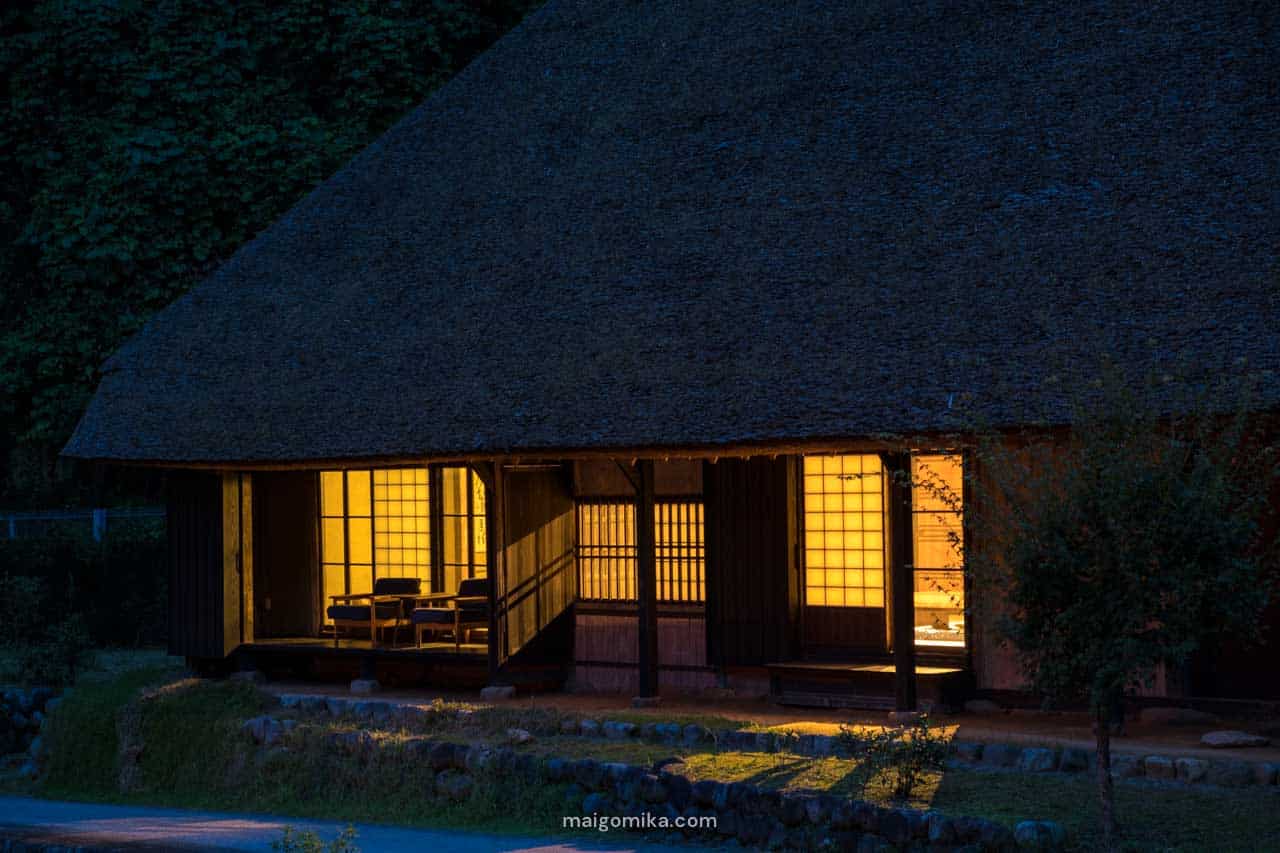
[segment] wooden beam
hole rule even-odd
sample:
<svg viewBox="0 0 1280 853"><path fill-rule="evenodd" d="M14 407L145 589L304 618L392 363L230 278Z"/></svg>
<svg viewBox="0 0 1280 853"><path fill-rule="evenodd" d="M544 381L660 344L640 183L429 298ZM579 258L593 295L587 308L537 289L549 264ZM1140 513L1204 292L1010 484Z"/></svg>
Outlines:
<svg viewBox="0 0 1280 853"><path fill-rule="evenodd" d="M493 684L502 663L500 651L505 640L505 614L498 613L505 589L504 565L505 531L505 504L503 472L500 463L485 464L485 474L480 477L486 485L486 529L488 593L489 594L487 644L488 684Z"/></svg>
<svg viewBox="0 0 1280 853"><path fill-rule="evenodd" d="M881 454L885 470L889 479L890 577L891 627L895 676L895 710L900 711L917 711L917 684L914 636L914 601L912 507L910 476L910 456L907 452Z"/></svg>
<svg viewBox="0 0 1280 853"><path fill-rule="evenodd" d="M638 486L636 504L637 582L639 641L638 657L640 698L658 696L658 648L656 550L654 512L654 464L652 460L641 460L638 464Z"/></svg>
<svg viewBox="0 0 1280 853"><path fill-rule="evenodd" d="M634 466L630 464L624 464L621 460L614 459L615 464L630 484L635 494L639 495L640 489L640 485L637 473Z"/></svg>

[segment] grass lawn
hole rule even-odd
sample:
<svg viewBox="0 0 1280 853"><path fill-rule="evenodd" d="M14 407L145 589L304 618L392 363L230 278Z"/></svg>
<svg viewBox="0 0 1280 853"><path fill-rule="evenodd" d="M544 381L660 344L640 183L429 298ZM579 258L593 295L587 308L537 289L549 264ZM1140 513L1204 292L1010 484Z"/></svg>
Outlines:
<svg viewBox="0 0 1280 853"><path fill-rule="evenodd" d="M45 776L33 793L58 798L263 812L294 816L543 834L559 832L559 816L567 811L565 786L525 783L513 778L480 781L470 801L447 806L429 796L435 777L421 762L406 761L391 747L357 759L292 741L288 750L266 751L252 747L239 729L241 721L270 707L271 699L249 685L181 680L169 662L160 658L141 668L124 667L83 680L51 720L48 736L52 753ZM673 756L683 758L683 771L691 778L749 782L784 790L822 791L889 803L887 787L879 777L868 778L856 760L773 753L716 752L714 748L559 736L557 714L550 709L474 708L466 723L458 720L460 705L439 704L421 727L429 735L461 742L480 740L501 743L508 727L528 728L537 738L521 749L543 755L645 764ZM1280 788L1221 789L1124 783L1117 786L1117 808L1134 851L1246 851L1280 849L1280 803ZM1092 776L950 770L928 776L910 805L986 817L1012 824L1027 818L1054 819L1067 826L1083 850L1095 845L1096 801ZM143 744L143 757L129 790L121 791L120 736ZM319 716L311 721L326 731L350 729L359 723ZM395 745L410 733L385 729L374 736ZM686 720L719 729L728 723L705 717ZM150 688L150 699L136 701L141 689Z"/></svg>

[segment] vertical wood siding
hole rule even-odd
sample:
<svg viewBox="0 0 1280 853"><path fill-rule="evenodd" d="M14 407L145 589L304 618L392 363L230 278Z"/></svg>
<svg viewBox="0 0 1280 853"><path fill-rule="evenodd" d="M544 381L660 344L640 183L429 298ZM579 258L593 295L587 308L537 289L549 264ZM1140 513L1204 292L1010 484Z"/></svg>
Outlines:
<svg viewBox="0 0 1280 853"><path fill-rule="evenodd" d="M797 654L796 631L799 618L799 581L796 561L797 519L795 457L728 459L705 463L703 478L706 507L707 639L710 661L717 666L760 665L792 658Z"/></svg>
<svg viewBox="0 0 1280 853"><path fill-rule="evenodd" d="M582 613L576 614L574 639L575 683L604 692L634 693L638 687L637 653L638 649L638 626L636 613L612 614ZM706 660L706 619L700 614L660 615L658 621L659 688L664 690L693 691L715 686L715 677Z"/></svg>
<svg viewBox="0 0 1280 853"><path fill-rule="evenodd" d="M253 475L253 516L254 552L253 571L254 631L258 637L317 636L320 629L321 606L319 580L317 522L317 476L313 471L297 472L262 472Z"/></svg>
<svg viewBox="0 0 1280 853"><path fill-rule="evenodd" d="M171 654L189 657L221 657L223 653L221 479L220 474L199 472L173 472L168 479L167 520L170 557L169 610L169 650Z"/></svg>
<svg viewBox="0 0 1280 853"><path fill-rule="evenodd" d="M523 471L516 469L503 471L504 526L501 595L497 605L502 622L503 659L514 654L574 602L576 594L574 503L563 471Z"/></svg>

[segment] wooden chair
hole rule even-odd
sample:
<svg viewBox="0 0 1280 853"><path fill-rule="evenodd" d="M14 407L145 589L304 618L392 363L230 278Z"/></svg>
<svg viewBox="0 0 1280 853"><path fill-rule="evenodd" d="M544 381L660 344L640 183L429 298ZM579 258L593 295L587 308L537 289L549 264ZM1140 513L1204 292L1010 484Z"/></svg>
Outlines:
<svg viewBox="0 0 1280 853"><path fill-rule="evenodd" d="M414 601L421 591L421 581L417 578L380 578L374 581L373 593L338 595L329 596L333 603L327 608L327 614L334 624L334 644L336 649L339 643L338 630L342 628L361 630L368 628L372 647L378 646L378 630L388 628L394 628L393 645L398 635L399 627L408 624Z"/></svg>
<svg viewBox="0 0 1280 853"><path fill-rule="evenodd" d="M417 647L421 649L423 634L452 632L455 642L455 652L459 652L465 634L469 641L469 632L477 628L489 628L489 580L481 578L464 580L460 583L457 594L440 593L415 597L416 605L409 616L414 628Z"/></svg>

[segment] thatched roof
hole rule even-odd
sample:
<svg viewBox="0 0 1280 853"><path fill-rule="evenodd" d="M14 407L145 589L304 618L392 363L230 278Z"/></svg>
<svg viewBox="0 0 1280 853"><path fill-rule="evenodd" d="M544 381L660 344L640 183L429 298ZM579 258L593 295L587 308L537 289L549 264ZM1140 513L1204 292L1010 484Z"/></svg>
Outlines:
<svg viewBox="0 0 1280 853"><path fill-rule="evenodd" d="M1274 4L1200 0L1062 3L553 0L126 344L106 365L100 389L65 452L76 457L183 462L328 459L614 447L703 446L951 428L957 399L994 422L1061 414L1065 376L1105 351L1141 370L1229 366L1280 371L1280 36Z"/></svg>

